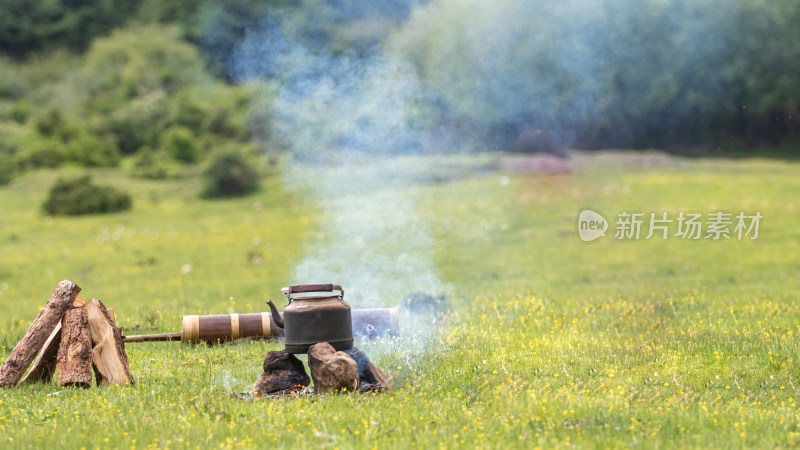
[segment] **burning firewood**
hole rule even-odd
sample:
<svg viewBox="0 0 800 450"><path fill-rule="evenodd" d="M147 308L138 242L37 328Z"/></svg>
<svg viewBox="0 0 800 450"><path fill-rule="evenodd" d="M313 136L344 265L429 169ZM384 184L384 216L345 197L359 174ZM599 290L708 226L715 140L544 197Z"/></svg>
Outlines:
<svg viewBox="0 0 800 450"><path fill-rule="evenodd" d="M264 361L264 372L254 386L252 394L234 394L238 398L246 397L250 399L265 396L275 397L302 396L346 391L350 392L357 391L361 393L382 391L390 387L393 380L374 365L364 351L355 348L337 352L328 342L312 345L308 354L309 366L311 370L311 378L307 375L303 362L285 350L268 352ZM313 378L314 386L308 386Z"/></svg>
<svg viewBox="0 0 800 450"><path fill-rule="evenodd" d="M3 364L0 368L0 387L8 387L16 385L20 380L27 369L65 314L75 301L81 289L74 283L68 280L63 280L55 289L49 300L29 328L23 338L19 341Z"/></svg>
<svg viewBox="0 0 800 450"><path fill-rule="evenodd" d="M255 397L259 397L263 395L284 394L292 394L302 390L310 384L311 379L306 373L304 365L298 358L284 350L280 351L272 351L268 352L264 360L263 367L264 371L259 380L255 383L253 393Z"/></svg>
<svg viewBox="0 0 800 450"><path fill-rule="evenodd" d="M357 367L359 379L359 392L363 392L380 391L389 387L392 383L392 379L386 376L380 369L376 367L368 357L365 352L355 347L354 348L343 351L357 363Z"/></svg>

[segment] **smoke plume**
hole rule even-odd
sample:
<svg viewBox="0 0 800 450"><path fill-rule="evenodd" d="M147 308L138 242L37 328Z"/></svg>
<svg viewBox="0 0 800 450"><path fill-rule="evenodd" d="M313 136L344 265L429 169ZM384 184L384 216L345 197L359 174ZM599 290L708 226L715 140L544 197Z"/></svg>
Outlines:
<svg viewBox="0 0 800 450"><path fill-rule="evenodd" d="M740 3L717 0L568 0L560 2L504 0L490 3L478 0L393 1L368 13L357 2L309 1L257 18L237 42L228 58L227 74L236 81L262 80L270 97L256 102L269 110L268 145L286 150L291 156L285 181L290 190L308 199L320 219L320 231L306 246L306 256L298 265L293 283L330 282L344 284L357 307L392 305L417 290L438 295L449 291L437 274L435 236L413 193L425 181L426 163L408 164L408 156L461 151L511 149L527 131L544 130L561 146L649 145L703 133L708 123L699 120L731 106L719 98L726 89L725 72L705 67L724 65L729 55Z"/></svg>

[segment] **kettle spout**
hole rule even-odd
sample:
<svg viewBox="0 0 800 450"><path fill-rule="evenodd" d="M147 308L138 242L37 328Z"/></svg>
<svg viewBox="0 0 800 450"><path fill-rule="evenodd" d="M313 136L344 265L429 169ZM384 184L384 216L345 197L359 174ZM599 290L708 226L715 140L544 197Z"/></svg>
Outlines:
<svg viewBox="0 0 800 450"><path fill-rule="evenodd" d="M272 300L267 300L267 304L270 308L273 322L280 328L283 329L284 327L284 323L283 319Z"/></svg>

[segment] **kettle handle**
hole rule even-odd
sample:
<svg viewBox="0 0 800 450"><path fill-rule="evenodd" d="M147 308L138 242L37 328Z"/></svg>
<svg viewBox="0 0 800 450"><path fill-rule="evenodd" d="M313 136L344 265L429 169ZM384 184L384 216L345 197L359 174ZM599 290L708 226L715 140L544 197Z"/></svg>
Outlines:
<svg viewBox="0 0 800 450"><path fill-rule="evenodd" d="M343 297L344 292L342 286L328 283L330 284L312 284L292 285L281 289L281 294L289 298L291 294L296 293L321 292L331 292L335 290L341 291L339 295Z"/></svg>

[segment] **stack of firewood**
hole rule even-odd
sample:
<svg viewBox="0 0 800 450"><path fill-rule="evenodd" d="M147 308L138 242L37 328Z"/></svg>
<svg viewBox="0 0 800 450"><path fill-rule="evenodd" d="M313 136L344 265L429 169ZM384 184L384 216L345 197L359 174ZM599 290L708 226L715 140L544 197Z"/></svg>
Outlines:
<svg viewBox="0 0 800 450"><path fill-rule="evenodd" d="M88 387L92 385L92 370L95 375L97 384L126 384L135 382L130 372L122 335L113 318L113 314L97 299L86 301L77 297L81 290L76 284L66 279L58 285L47 303L33 322L22 339L17 344L0 368L0 387L10 387L22 383L42 381L49 382L57 368L57 378L59 386L77 386ZM31 369L25 374L33 362Z"/></svg>

